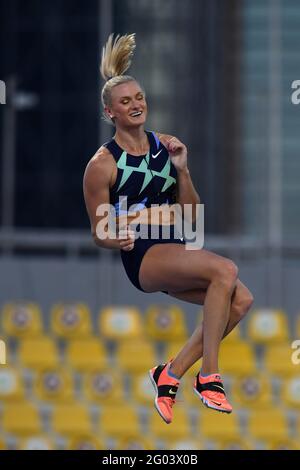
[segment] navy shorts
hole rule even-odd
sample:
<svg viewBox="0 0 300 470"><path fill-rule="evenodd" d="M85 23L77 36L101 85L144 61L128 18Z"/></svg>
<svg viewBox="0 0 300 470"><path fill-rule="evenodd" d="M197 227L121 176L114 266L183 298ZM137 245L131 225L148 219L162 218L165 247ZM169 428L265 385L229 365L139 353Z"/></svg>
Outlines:
<svg viewBox="0 0 300 470"><path fill-rule="evenodd" d="M134 248L130 251L120 250L121 254L122 261L127 275L130 280L135 287L143 292L147 292L142 289L139 280L139 272L143 257L149 248L155 244L170 243L185 244L185 241L177 231L174 225L170 225L170 236L167 238L161 236L163 235L161 226L155 226L159 231L159 238L154 239L148 238L149 239L137 238L135 239ZM139 225L135 227L130 226L133 229L140 230L141 226ZM167 294L169 292L161 291ZM150 230L150 226L146 227ZM143 226L144 229L146 226Z"/></svg>

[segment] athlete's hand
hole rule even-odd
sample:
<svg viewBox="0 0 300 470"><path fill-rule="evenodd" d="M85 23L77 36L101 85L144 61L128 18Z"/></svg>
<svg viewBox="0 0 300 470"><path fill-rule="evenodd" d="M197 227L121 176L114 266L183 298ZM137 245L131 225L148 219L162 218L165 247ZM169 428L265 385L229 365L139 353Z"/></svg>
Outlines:
<svg viewBox="0 0 300 470"><path fill-rule="evenodd" d="M186 168L187 168L187 148L180 140L175 137L172 137L166 141L166 147L170 155L170 158L173 164L178 171L182 170Z"/></svg>
<svg viewBox="0 0 300 470"><path fill-rule="evenodd" d="M130 251L134 248L135 232L127 226L126 227L120 228L118 237L120 249L124 250L125 251Z"/></svg>

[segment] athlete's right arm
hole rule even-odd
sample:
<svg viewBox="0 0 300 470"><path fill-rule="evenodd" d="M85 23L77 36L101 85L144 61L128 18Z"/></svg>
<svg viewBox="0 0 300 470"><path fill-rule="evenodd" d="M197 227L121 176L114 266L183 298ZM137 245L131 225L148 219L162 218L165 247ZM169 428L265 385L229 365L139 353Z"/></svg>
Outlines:
<svg viewBox="0 0 300 470"><path fill-rule="evenodd" d="M109 190L112 185L114 170L114 162L110 153L105 147L101 147L89 162L86 168L83 181L83 189L85 202L90 221L92 235L95 242L99 247L121 249L127 251L131 250L134 246L133 232L127 228L119 231L117 238L112 238L108 232L108 214L103 211L103 215L97 215L97 208L102 204L110 204ZM105 231L107 235L105 239L102 235ZM101 232L99 235L99 227L101 226Z"/></svg>

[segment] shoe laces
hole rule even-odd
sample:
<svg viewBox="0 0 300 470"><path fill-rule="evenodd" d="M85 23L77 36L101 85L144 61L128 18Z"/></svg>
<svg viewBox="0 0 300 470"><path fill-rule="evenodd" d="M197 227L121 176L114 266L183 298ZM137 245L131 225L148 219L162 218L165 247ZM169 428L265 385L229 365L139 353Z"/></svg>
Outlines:
<svg viewBox="0 0 300 470"><path fill-rule="evenodd" d="M224 401L225 397L225 394L218 392L212 391L206 391L206 393L208 392L208 397L213 400L220 401Z"/></svg>
<svg viewBox="0 0 300 470"><path fill-rule="evenodd" d="M168 401L170 407L172 408L176 402L177 400L174 398L168 397L163 398Z"/></svg>
<svg viewBox="0 0 300 470"><path fill-rule="evenodd" d="M176 401L175 399L170 399L171 401L170 402L170 406L171 408L175 405Z"/></svg>

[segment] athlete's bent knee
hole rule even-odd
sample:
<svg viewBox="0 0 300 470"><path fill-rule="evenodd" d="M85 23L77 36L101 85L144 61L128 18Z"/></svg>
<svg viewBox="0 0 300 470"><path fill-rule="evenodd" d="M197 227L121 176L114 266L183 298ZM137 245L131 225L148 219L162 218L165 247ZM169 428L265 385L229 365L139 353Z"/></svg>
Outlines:
<svg viewBox="0 0 300 470"><path fill-rule="evenodd" d="M238 321L242 320L249 311L254 302L254 298L251 292L249 291L239 298L240 299L233 303L232 306L233 311Z"/></svg>
<svg viewBox="0 0 300 470"><path fill-rule="evenodd" d="M211 281L218 284L220 284L227 290L232 291L235 287L238 276L238 267L230 260L224 260L220 265L217 272L215 278Z"/></svg>

